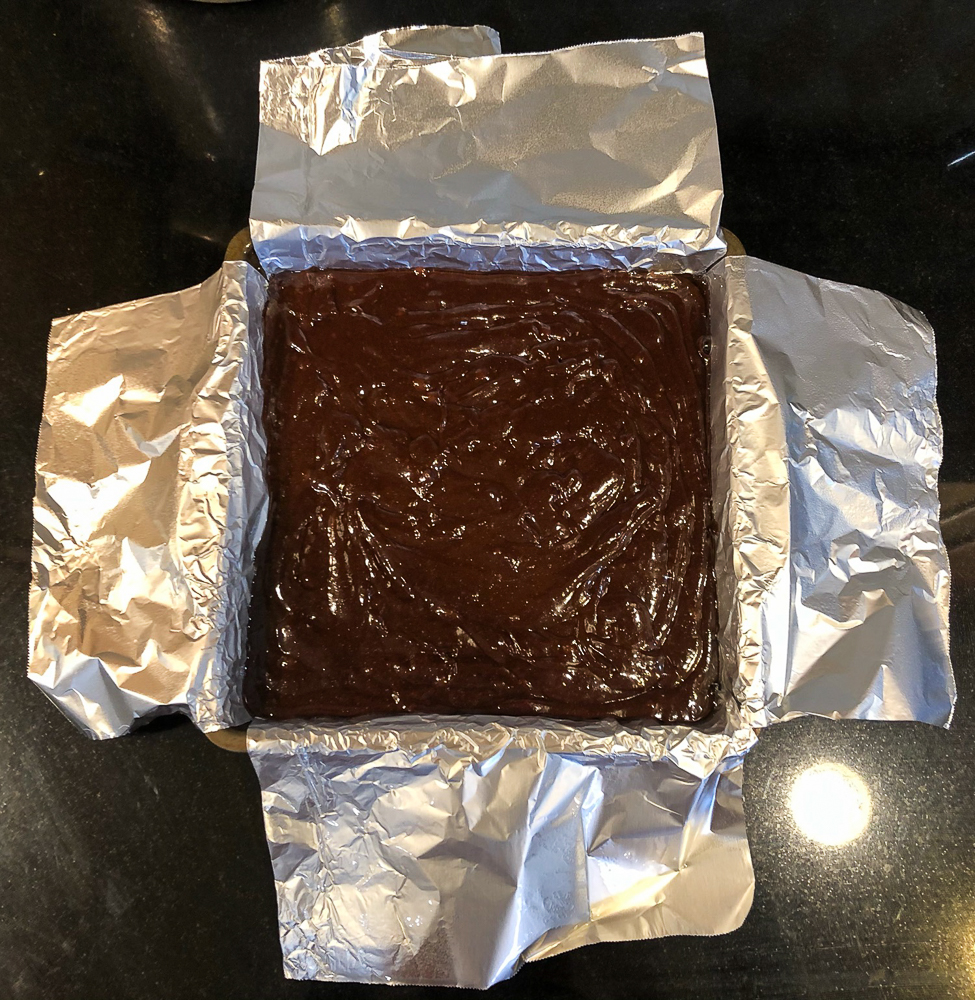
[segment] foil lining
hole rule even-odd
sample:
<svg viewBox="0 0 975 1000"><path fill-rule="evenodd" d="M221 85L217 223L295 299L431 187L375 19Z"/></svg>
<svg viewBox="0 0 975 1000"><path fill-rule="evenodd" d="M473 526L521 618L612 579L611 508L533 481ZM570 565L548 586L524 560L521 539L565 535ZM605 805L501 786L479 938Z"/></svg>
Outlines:
<svg viewBox="0 0 975 1000"><path fill-rule="evenodd" d="M263 277L245 263L228 263L212 278L194 288L54 320L49 341L47 386L38 447L30 603L30 678L92 738L127 734L137 721L176 710L188 713L202 730L215 730L248 721L241 694L249 595L255 546L264 524L267 500L263 477L264 439L261 421L260 326L265 294Z"/></svg>
<svg viewBox="0 0 975 1000"><path fill-rule="evenodd" d="M750 908L754 884L742 813L740 761L754 739L749 728L705 732L691 727L626 728L614 723L540 726L510 719L413 718L386 719L363 725L305 725L295 728L259 722L248 729L249 752L261 783L268 840L276 882L285 973L287 978L486 987L513 974L522 963L599 941L681 934L715 934L738 928Z"/></svg>
<svg viewBox="0 0 975 1000"><path fill-rule="evenodd" d="M604 43L535 54L455 56L431 62L414 58L367 58L352 64L349 55L262 64L260 138L251 216L251 240L266 272L322 266L576 267L581 266L705 266L725 250L717 229L722 190L715 122L701 35L691 34L674 38Z"/></svg>
<svg viewBox="0 0 975 1000"><path fill-rule="evenodd" d="M755 727L807 714L839 718L913 720L948 726L956 695L948 648L949 565L940 530L937 482L942 450L941 424L936 402L936 365L933 330L920 313L878 292L815 278L750 257L727 258L714 273L724 307L713 319L725 362L724 391L715 408L727 442L717 464L728 485L721 543L725 561L730 553L735 591L725 642L732 690L748 722Z"/></svg>

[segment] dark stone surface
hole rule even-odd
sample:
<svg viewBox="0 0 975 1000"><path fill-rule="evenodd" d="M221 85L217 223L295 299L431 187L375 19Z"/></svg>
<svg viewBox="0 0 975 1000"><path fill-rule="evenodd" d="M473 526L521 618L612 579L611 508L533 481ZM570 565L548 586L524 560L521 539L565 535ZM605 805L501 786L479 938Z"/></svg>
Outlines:
<svg viewBox="0 0 975 1000"><path fill-rule="evenodd" d="M272 0L225 4L138 0L8 0L0 11L0 53L5 71L0 97L0 217L3 221L0 359L3 411L0 427L0 699L0 996L15 998L199 997L248 999L366 996L368 988L286 983L281 976L273 892L253 773L246 759L214 748L185 721L160 721L132 738L90 744L26 681L26 598L34 447L43 391L45 344L50 317L194 284L216 270L227 242L246 220L256 141L258 60L343 42L397 23L476 20L497 26L507 51L530 50L593 40L705 30L720 131L727 194L725 221L752 254L818 275L878 288L924 310L937 328L946 444L942 491L954 573L952 640L961 701L953 729L811 720L782 725L765 734L746 764L746 801L757 880L756 903L742 930L717 940L677 939L586 948L527 968L493 995L542 997L739 998L963 998L975 995L975 724L972 713L975 558L975 447L971 433L972 284L975 152L975 12L968 2L904 0L805 0L763 5L742 0L486 3ZM794 776L822 761L843 762L859 774L872 795L873 815L864 835L845 848L816 847L793 824L787 798ZM396 998L433 994L403 987Z"/></svg>

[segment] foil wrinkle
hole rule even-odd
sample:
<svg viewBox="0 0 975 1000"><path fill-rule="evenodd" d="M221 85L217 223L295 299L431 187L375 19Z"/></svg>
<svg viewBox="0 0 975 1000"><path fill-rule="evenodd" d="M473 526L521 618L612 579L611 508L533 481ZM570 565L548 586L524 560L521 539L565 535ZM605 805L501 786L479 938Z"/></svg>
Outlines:
<svg viewBox="0 0 975 1000"><path fill-rule="evenodd" d="M615 266L703 266L719 257L725 246L717 231L722 192L715 123L701 35L691 34L674 38L601 43L549 52L512 55L457 55L431 62L413 58L352 58L331 53L296 72L292 61L265 63L262 68L261 127L251 219L252 241L267 273L320 266L411 266L416 264L484 268L538 264L544 267Z"/></svg>
<svg viewBox="0 0 975 1000"><path fill-rule="evenodd" d="M265 293L263 278L245 263L227 263L214 277L190 289L58 319L52 324L48 360L48 380L38 447L30 617L30 678L93 739L124 735L140 720L172 711L186 712L205 731L247 722L241 691L249 590L254 551L266 514L260 386L260 323Z"/></svg>

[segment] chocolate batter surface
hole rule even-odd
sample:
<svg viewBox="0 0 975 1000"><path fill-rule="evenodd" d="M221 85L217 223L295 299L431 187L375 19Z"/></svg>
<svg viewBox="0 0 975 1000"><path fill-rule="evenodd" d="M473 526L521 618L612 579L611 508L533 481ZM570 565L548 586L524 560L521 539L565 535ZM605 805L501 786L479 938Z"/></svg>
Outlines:
<svg viewBox="0 0 975 1000"><path fill-rule="evenodd" d="M281 718L408 712L536 714L570 718L615 716L697 721L712 709L716 664L709 469L706 442L706 300L701 287L691 278L617 272L475 273L435 270L335 271L288 273L271 280L265 327L265 414L271 511L260 582L255 595L246 700L254 715Z"/></svg>

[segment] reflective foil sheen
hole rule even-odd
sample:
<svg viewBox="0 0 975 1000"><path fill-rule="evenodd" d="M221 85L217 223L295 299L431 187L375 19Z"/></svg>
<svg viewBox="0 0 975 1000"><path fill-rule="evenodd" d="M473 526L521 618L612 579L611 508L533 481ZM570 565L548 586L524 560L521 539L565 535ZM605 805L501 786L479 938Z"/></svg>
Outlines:
<svg viewBox="0 0 975 1000"><path fill-rule="evenodd" d="M319 266L408 266L421 263L481 269L503 267L647 266L655 262L680 267L691 257L699 267L717 258L725 247L717 232L722 192L715 122L701 35L606 43L541 53L448 58L436 61L367 57L353 65L349 54L262 64L260 137L251 218L253 244L267 273Z"/></svg>
<svg viewBox="0 0 975 1000"><path fill-rule="evenodd" d="M264 450L259 373L261 362L260 324L265 296L264 278L245 263L229 263L209 280L190 289L55 320L50 336L47 387L38 445L30 619L30 676L90 737L104 738L126 734L137 720L172 711L186 711L204 731L248 721L240 695L254 549L265 519Z"/></svg>
<svg viewBox="0 0 975 1000"><path fill-rule="evenodd" d="M718 456L718 476L727 477L721 543L734 568L723 579L735 589L725 641L731 687L750 723L759 726L805 714L842 718L909 720L948 725L956 694L948 652L949 566L940 530L937 478L943 445L937 404L934 331L920 313L880 293L816 278L751 258L728 258L712 276L725 309L714 311L715 339L725 360L724 392L714 395L717 437L727 437L725 453Z"/></svg>
<svg viewBox="0 0 975 1000"><path fill-rule="evenodd" d="M543 728L512 719L399 717L364 725L250 726L248 747L262 787L268 840L277 887L285 972L288 978L487 987L530 961L593 942L675 934L715 934L739 927L752 903L753 881L741 803L741 759L754 738L748 727L707 732L689 727L624 728L611 722L572 726L551 722Z"/></svg>

